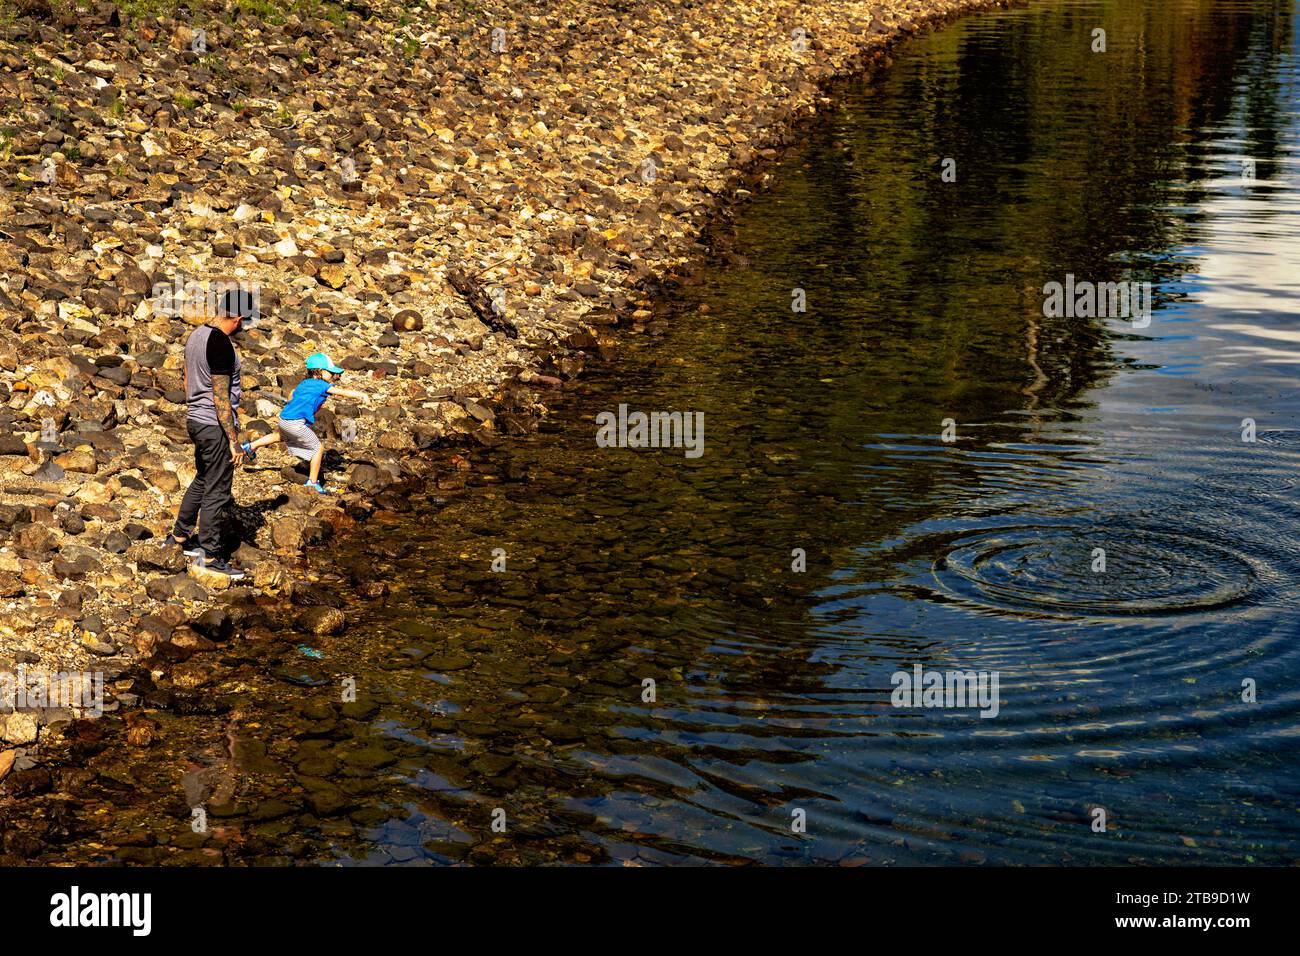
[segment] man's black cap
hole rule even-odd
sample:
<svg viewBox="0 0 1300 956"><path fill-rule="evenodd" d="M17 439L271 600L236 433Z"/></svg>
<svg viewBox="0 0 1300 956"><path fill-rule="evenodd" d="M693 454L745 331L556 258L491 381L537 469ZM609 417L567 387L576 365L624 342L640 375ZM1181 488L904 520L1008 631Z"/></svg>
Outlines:
<svg viewBox="0 0 1300 956"><path fill-rule="evenodd" d="M258 318L258 311L257 302L252 293L242 289L229 289L224 294L221 301L221 314L226 317L238 317L245 321L252 320Z"/></svg>

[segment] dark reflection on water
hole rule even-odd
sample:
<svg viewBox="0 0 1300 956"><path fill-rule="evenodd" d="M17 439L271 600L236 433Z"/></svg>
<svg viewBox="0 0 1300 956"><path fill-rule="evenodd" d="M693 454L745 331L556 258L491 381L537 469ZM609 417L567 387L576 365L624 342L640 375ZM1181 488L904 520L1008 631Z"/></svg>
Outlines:
<svg viewBox="0 0 1300 956"><path fill-rule="evenodd" d="M1295 863L1300 657L1294 646L1300 337L1293 320L1300 270L1296 231L1297 57L1290 4L1157 0L1146 4L1066 3L972 17L908 44L889 72L849 90L738 218L741 263L708 269L672 302L662 338L634 337L612 366L557 402L547 429L498 450L474 491L372 531L337 557L340 568L378 566L394 585L388 598L352 606L349 633L321 642L323 677L356 676L362 701L339 710L335 688L301 689L262 665L226 719L165 717L169 740L199 743L151 751L133 766L86 784L82 820L108 801L119 807L97 843L80 839L56 855L79 859L174 860L140 833L230 861L471 862ZM705 455L596 448L594 417L617 406L705 413ZM1092 281L1152 281L1157 305L1151 324L1042 317L1042 285L1070 274ZM917 666L999 673L1000 712L891 707L891 675ZM188 812L183 782L221 811L207 838L174 838ZM382 558L377 539L410 543L404 558ZM1107 29L1107 53L1089 52L1093 26ZM957 183L940 182L943 158L957 159ZM507 572L490 571L494 548L506 550ZM793 289L805 290L808 312L791 312ZM1242 419L1255 420L1258 442L1242 442ZM1092 832L1096 807L1106 810L1108 833ZM1258 702L1242 702L1243 680L1257 683Z"/></svg>

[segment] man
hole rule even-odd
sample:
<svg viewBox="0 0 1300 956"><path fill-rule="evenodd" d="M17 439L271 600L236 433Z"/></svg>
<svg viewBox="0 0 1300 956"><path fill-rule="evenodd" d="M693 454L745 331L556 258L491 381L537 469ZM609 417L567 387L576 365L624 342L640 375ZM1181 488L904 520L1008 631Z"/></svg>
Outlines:
<svg viewBox="0 0 1300 956"><path fill-rule="evenodd" d="M245 574L229 562L231 489L236 467L243 462L245 454L238 439L238 408L241 394L240 361L231 339L256 317L256 302L251 294L240 289L225 292L214 320L192 331L185 344L185 390L187 398L187 430L195 447L195 478L185 492L171 536L172 543L181 547L187 556L204 556L206 568L238 581ZM193 537L196 520L199 528L197 540Z"/></svg>

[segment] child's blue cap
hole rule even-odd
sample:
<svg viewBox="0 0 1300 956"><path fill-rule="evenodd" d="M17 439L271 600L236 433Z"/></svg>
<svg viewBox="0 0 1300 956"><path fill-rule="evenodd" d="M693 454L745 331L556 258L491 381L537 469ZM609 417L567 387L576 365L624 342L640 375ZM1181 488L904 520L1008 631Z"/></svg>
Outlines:
<svg viewBox="0 0 1300 956"><path fill-rule="evenodd" d="M334 374L342 374L344 370L340 367L333 364L331 359L326 354L318 352L313 354L306 359L306 367L310 370L327 370Z"/></svg>

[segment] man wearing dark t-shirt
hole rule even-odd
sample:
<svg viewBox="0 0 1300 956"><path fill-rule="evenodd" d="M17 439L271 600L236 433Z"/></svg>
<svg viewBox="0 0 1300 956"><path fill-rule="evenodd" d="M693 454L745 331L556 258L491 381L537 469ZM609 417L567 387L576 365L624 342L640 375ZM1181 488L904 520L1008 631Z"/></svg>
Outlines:
<svg viewBox="0 0 1300 956"><path fill-rule="evenodd" d="M238 439L238 407L241 393L240 362L231 340L245 323L254 319L255 305L251 294L233 289L224 295L217 319L192 331L185 345L185 387L188 408L186 428L195 447L196 476L185 492L172 533L172 542L182 547L187 555L196 556L202 551L207 569L238 579L244 574L229 563L229 509L233 502L231 490L235 468L245 458ZM193 536L196 521L198 525L197 541Z"/></svg>

